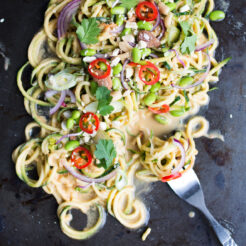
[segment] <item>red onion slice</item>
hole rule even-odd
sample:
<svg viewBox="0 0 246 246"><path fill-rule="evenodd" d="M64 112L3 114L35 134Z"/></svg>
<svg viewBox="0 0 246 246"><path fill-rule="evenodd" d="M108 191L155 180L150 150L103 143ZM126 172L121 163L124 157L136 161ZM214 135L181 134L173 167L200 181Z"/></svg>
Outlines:
<svg viewBox="0 0 246 246"><path fill-rule="evenodd" d="M82 0L74 0L70 2L64 7L59 16L57 26L58 39L62 38L66 33L68 28L68 26L72 19L72 17L77 11L80 5L81 1Z"/></svg>
<svg viewBox="0 0 246 246"><path fill-rule="evenodd" d="M158 55L151 53L149 56L153 58L159 58Z"/></svg>
<svg viewBox="0 0 246 246"><path fill-rule="evenodd" d="M177 85L171 84L173 88L174 87L175 88L184 90L192 88L197 86L201 84L207 77L209 73L211 66L211 61L210 56L206 53L202 52L207 56L208 60L208 65L206 69L206 72L201 76L199 80L192 84L185 87L182 87Z"/></svg>
<svg viewBox="0 0 246 246"><path fill-rule="evenodd" d="M87 49L87 48L86 44L85 44L80 41L79 42L82 50Z"/></svg>
<svg viewBox="0 0 246 246"><path fill-rule="evenodd" d="M195 51L201 51L207 48L212 45L215 41L216 40L212 39L211 40L203 44L196 47Z"/></svg>
<svg viewBox="0 0 246 246"><path fill-rule="evenodd" d="M160 23L162 29L161 34L157 37L160 41L161 40L165 33L165 27L163 19L162 20L161 18Z"/></svg>
<svg viewBox="0 0 246 246"><path fill-rule="evenodd" d="M160 23L161 17L160 19L160 14L159 9L156 3L153 4L156 6L158 13L157 19L155 24L151 30L151 32L155 30Z"/></svg>
<svg viewBox="0 0 246 246"><path fill-rule="evenodd" d="M120 76L121 80L121 83L124 89L127 90L128 90L128 87L126 83L125 84L124 74L126 65L131 61L128 59L127 58L124 62Z"/></svg>
<svg viewBox="0 0 246 246"><path fill-rule="evenodd" d="M59 93L57 92L59 91L53 90L49 90L45 92L45 97L48 98L49 98Z"/></svg>
<svg viewBox="0 0 246 246"><path fill-rule="evenodd" d="M116 34L122 32L124 28L124 25L120 25L122 26L119 26L110 31L110 33Z"/></svg>
<svg viewBox="0 0 246 246"><path fill-rule="evenodd" d="M102 183L115 176L118 170L118 168L113 171L107 175L101 178L89 178L83 175L76 169L69 165L68 164L66 161L67 160L62 159L61 162L63 163L61 163L70 174L76 178L84 182L89 183Z"/></svg>
<svg viewBox="0 0 246 246"><path fill-rule="evenodd" d="M77 186L78 188L85 189L89 188L90 186L94 184L95 183L88 183L87 185L81 186Z"/></svg>
<svg viewBox="0 0 246 246"><path fill-rule="evenodd" d="M186 67L186 66L184 62L180 57L178 51L175 49L171 49L168 51L172 51L176 53L176 56L177 58L184 68Z"/></svg>
<svg viewBox="0 0 246 246"><path fill-rule="evenodd" d="M176 167L170 172L173 174L177 173L184 165L185 163L185 158L186 156L184 148L180 141L174 138L173 140L173 144L178 147L181 153L181 159L177 167Z"/></svg>
<svg viewBox="0 0 246 246"><path fill-rule="evenodd" d="M52 108L50 110L49 114L52 115L61 107L63 102L64 102L66 95L66 91L64 91L66 90L62 91L59 99L56 105Z"/></svg>
<svg viewBox="0 0 246 246"><path fill-rule="evenodd" d="M57 144L59 144L63 139L71 137L75 137L81 135L82 134L82 130L81 132L75 133L67 134L61 137L56 143Z"/></svg>
<svg viewBox="0 0 246 246"><path fill-rule="evenodd" d="M76 102L76 99L74 93L70 90L66 90L66 95L67 95L71 98L71 102L74 103Z"/></svg>
<svg viewBox="0 0 246 246"><path fill-rule="evenodd" d="M133 47L136 47L136 44L132 42L128 42L129 45Z"/></svg>

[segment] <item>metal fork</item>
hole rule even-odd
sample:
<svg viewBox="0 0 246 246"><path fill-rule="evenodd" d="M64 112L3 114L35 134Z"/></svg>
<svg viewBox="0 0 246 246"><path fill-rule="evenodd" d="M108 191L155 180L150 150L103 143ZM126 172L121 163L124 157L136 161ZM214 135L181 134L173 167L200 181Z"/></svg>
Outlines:
<svg viewBox="0 0 246 246"><path fill-rule="evenodd" d="M225 228L217 222L217 221L209 211L206 206L202 189L198 178L196 174L193 169L191 170L190 170L181 177L177 179L167 182L168 184L171 188L176 194L178 196L186 202L200 210L206 217L210 223L214 230L219 240L223 246L237 246L237 245L232 238L230 232Z"/></svg>

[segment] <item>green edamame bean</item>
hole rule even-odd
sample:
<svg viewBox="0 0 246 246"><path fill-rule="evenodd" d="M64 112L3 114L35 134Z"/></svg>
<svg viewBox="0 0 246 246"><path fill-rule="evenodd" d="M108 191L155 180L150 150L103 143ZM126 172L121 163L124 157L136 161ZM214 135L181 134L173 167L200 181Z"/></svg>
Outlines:
<svg viewBox="0 0 246 246"><path fill-rule="evenodd" d="M90 83L90 90L93 95L95 95L96 91L98 87L98 86L97 82L93 81Z"/></svg>
<svg viewBox="0 0 246 246"><path fill-rule="evenodd" d="M75 140L70 140L72 141L68 141L65 145L65 149L68 151L71 151L78 147L80 145L79 141Z"/></svg>
<svg viewBox="0 0 246 246"><path fill-rule="evenodd" d="M67 130L68 129L69 129L73 128L75 121L74 123L74 119L70 118L69 118L66 123Z"/></svg>
<svg viewBox="0 0 246 246"><path fill-rule="evenodd" d="M132 31L131 28L125 28L120 35L122 37L128 34L131 34Z"/></svg>
<svg viewBox="0 0 246 246"><path fill-rule="evenodd" d="M121 87L121 83L120 79L115 77L115 78L112 79L113 90L119 90Z"/></svg>
<svg viewBox="0 0 246 246"><path fill-rule="evenodd" d="M107 66L104 62L100 62L99 65L101 70L106 71L107 70Z"/></svg>
<svg viewBox="0 0 246 246"><path fill-rule="evenodd" d="M137 63L140 62L141 58L141 50L135 47L132 49L132 58L133 62Z"/></svg>
<svg viewBox="0 0 246 246"><path fill-rule="evenodd" d="M149 31L153 28L153 24L149 22L145 21L139 21L137 22L138 28L139 29L141 29Z"/></svg>
<svg viewBox="0 0 246 246"><path fill-rule="evenodd" d="M179 82L179 86L183 87L186 86L187 86L193 83L194 79L193 78L189 76L184 76L186 77L181 78Z"/></svg>
<svg viewBox="0 0 246 246"><path fill-rule="evenodd" d="M175 26L171 26L168 36L168 46L172 46L170 45L175 42L179 39L180 34L180 30L176 27Z"/></svg>
<svg viewBox="0 0 246 246"><path fill-rule="evenodd" d="M143 48L141 52L142 52L142 57L143 59L151 54L151 49L149 48Z"/></svg>
<svg viewBox="0 0 246 246"><path fill-rule="evenodd" d="M185 107L182 106L178 108L170 111L170 114L175 117L181 117L185 112Z"/></svg>
<svg viewBox="0 0 246 246"><path fill-rule="evenodd" d="M167 52L169 49L170 48L166 47L161 49L163 53Z"/></svg>
<svg viewBox="0 0 246 246"><path fill-rule="evenodd" d="M126 9L124 7L118 6L111 9L111 14L116 14L114 15L119 14L125 14Z"/></svg>
<svg viewBox="0 0 246 246"><path fill-rule="evenodd" d="M144 99L144 101L145 105L149 106L154 103L156 99L156 95L153 93L151 93L147 95Z"/></svg>
<svg viewBox="0 0 246 246"><path fill-rule="evenodd" d="M168 119L165 117L161 115L155 115L154 117L157 122L164 125L168 124Z"/></svg>
<svg viewBox="0 0 246 246"><path fill-rule="evenodd" d="M176 3L173 3L169 2L164 5L168 6L169 10L172 11L175 9L176 9Z"/></svg>
<svg viewBox="0 0 246 246"><path fill-rule="evenodd" d="M96 50L92 49L85 49L81 51L81 55L84 56L92 56L96 54Z"/></svg>
<svg viewBox="0 0 246 246"><path fill-rule="evenodd" d="M116 15L116 23L119 27L120 26L123 24L124 20L124 15Z"/></svg>
<svg viewBox="0 0 246 246"><path fill-rule="evenodd" d="M156 92L160 89L161 85L158 81L157 84L156 82L153 86L152 84L150 91L152 92Z"/></svg>
<svg viewBox="0 0 246 246"><path fill-rule="evenodd" d="M113 75L117 75L122 71L122 67L121 63L118 63L117 65L113 67Z"/></svg>
<svg viewBox="0 0 246 246"><path fill-rule="evenodd" d="M216 11L212 11L209 16L209 17L211 21L222 21L225 17L225 13L223 11L219 10L214 10Z"/></svg>
<svg viewBox="0 0 246 246"><path fill-rule="evenodd" d="M74 110L71 115L71 118L75 120L79 118L80 118L80 112L78 110Z"/></svg>

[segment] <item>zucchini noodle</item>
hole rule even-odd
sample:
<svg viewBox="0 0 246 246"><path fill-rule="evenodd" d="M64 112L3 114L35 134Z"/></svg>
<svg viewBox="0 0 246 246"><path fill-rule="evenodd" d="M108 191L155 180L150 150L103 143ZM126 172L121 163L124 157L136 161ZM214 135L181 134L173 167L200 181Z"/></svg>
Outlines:
<svg viewBox="0 0 246 246"><path fill-rule="evenodd" d="M124 226L131 229L136 229L148 223L149 211L137 193L136 179L150 183L160 181L166 182L164 178L176 175L182 175L194 166L197 152L194 139L204 136L208 136L209 122L201 116L190 117L186 124L182 124L184 119L197 113L200 107L209 103L209 92L212 83L219 81L219 72L229 59L218 63L214 57L218 42L216 34L206 17L214 8L214 0L176 1L175 9L170 10L166 1L154 0L160 15L160 23L154 28L156 20L150 21L151 31L145 26L141 29L137 19L135 6L127 10L120 6L121 1L117 1L116 5L124 11L118 15L111 7L112 1L82 0L78 8L73 8L79 0L51 0L45 14L43 27L34 37L28 49L28 61L17 73L17 85L24 98L25 109L35 120L27 125L25 131L26 142L16 148L12 156L18 177L30 187L42 187L44 191L54 196L59 206L57 211L62 231L71 238L80 240L89 238L102 228L106 220L106 210ZM70 224L74 208L86 214L89 222L84 230L76 230ZM26 67L33 66L29 89L25 89ZM150 228L143 234L142 241L147 238ZM101 61L92 67L93 61ZM87 164L79 166L78 161ZM72 160L81 155L80 159ZM38 128L38 134L33 135ZM188 8L188 12L181 11ZM195 41L192 45L192 37Z"/></svg>

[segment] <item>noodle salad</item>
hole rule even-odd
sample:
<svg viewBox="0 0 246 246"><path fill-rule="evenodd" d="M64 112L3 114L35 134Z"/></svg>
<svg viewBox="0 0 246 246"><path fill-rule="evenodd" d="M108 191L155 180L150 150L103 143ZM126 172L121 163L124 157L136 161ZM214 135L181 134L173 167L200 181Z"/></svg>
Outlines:
<svg viewBox="0 0 246 246"><path fill-rule="evenodd" d="M194 139L207 134L209 123L201 116L192 117L184 126L179 124L183 119L198 112L199 108L209 102L208 92L216 88L210 84L219 81L219 72L229 59L217 62L214 56L218 41L216 34L210 25L208 17L214 20L223 19L223 14L215 12L213 0L140 1L136 0L51 0L46 11L43 28L35 35L28 49L28 62L18 71L17 84L24 97L25 110L35 119L25 127L26 142L17 147L13 153L13 159L16 164L16 172L19 178L31 187L42 187L44 191L54 196L59 206L57 211L62 231L68 236L75 239L86 239L95 234L104 225L106 218L106 211L127 228L135 229L147 224L149 215L145 205L136 195L135 179L145 182L169 181L180 177L194 166L197 152ZM76 230L70 225L73 209L77 209L94 219L94 224L88 224L84 230ZM28 66L32 66L29 89L24 89L22 76ZM39 128L39 134L34 136L33 132L35 128ZM30 174L36 171L36 177ZM149 228L145 237L151 232ZM164 138L163 133L169 134Z"/></svg>

